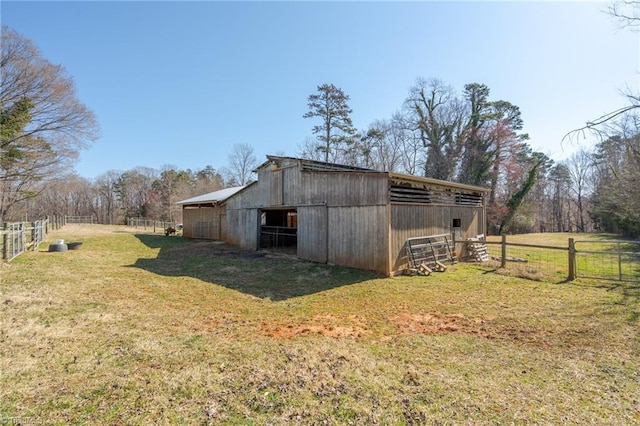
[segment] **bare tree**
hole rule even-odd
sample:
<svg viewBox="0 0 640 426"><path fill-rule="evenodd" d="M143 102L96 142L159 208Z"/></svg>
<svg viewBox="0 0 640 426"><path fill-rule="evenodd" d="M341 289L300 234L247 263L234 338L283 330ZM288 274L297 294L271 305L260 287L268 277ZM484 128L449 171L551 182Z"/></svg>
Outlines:
<svg viewBox="0 0 640 426"><path fill-rule="evenodd" d="M437 79L425 80L419 78L411 89L408 97L405 101L406 121L419 135L427 155L424 167L424 175L438 179L449 180L453 179L456 166L462 147L460 135L464 117L463 105L457 97L453 88Z"/></svg>
<svg viewBox="0 0 640 426"><path fill-rule="evenodd" d="M235 144L233 147L231 152L228 157L228 166L225 170L225 174L227 175L227 183L232 186L241 186L246 185L255 179L254 169L259 165L255 156L253 147L248 144Z"/></svg>
<svg viewBox="0 0 640 426"><path fill-rule="evenodd" d="M325 156L323 148L318 141L318 140L312 137L307 137L302 143L298 145L298 156L302 158L317 161L325 161Z"/></svg>
<svg viewBox="0 0 640 426"><path fill-rule="evenodd" d="M585 125L570 131L563 136L562 142L584 134L586 132L593 132L606 139L611 134L605 126L622 116L631 113L640 108L640 95L632 93L628 89L625 95L628 104L613 111L611 111L593 120L587 121ZM609 4L607 13L619 22L621 28L626 28L632 31L640 31L640 1L634 0L615 0Z"/></svg>
<svg viewBox="0 0 640 426"><path fill-rule="evenodd" d="M593 161L590 154L582 149L573 154L566 162L567 169L571 180L571 191L573 194L572 200L576 207L576 215L575 222L579 232L587 232L586 223L586 212L587 196L589 189L589 179L593 165Z"/></svg>
<svg viewBox="0 0 640 426"><path fill-rule="evenodd" d="M33 43L3 24L1 32L0 77L0 123L2 127L0 143L0 222L6 219L12 206L21 201L34 196L45 188L47 182L64 174L76 158L79 150L97 137L98 127L93 113L76 98L74 83L61 65L54 65L44 58Z"/></svg>
<svg viewBox="0 0 640 426"><path fill-rule="evenodd" d="M158 171L154 169L145 167L138 167L122 174L116 184L116 192L122 211L124 217L145 217L154 218L155 215L161 213L160 198L159 193L153 189L153 183L158 179Z"/></svg>
<svg viewBox="0 0 640 426"><path fill-rule="evenodd" d="M104 173L96 178L93 183L93 188L95 195L94 205L96 213L96 218L99 223L114 224L122 223L125 219L120 214L116 191L118 182L120 177L120 173L112 170Z"/></svg>
<svg viewBox="0 0 640 426"><path fill-rule="evenodd" d="M568 229L566 211L565 207L566 201L570 196L571 177L567 165L560 163L552 166L549 171L546 181L546 192L540 219L543 232L562 232Z"/></svg>
<svg viewBox="0 0 640 426"><path fill-rule="evenodd" d="M608 13L613 17L617 19L621 26L621 27L636 30L640 29L640 1L634 0L617 0L609 4L608 9Z"/></svg>

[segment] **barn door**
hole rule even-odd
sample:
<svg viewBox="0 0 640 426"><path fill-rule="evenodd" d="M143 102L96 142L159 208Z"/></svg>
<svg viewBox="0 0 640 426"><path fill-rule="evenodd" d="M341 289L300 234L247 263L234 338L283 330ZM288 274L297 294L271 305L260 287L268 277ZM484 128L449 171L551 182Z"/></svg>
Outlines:
<svg viewBox="0 0 640 426"><path fill-rule="evenodd" d="M223 241L227 241L227 229L226 231L227 226L226 221L226 214L221 214L219 217L219 239Z"/></svg>
<svg viewBox="0 0 640 426"><path fill-rule="evenodd" d="M327 263L327 258L328 218L326 206L313 206L309 207L298 207L298 231L297 254L300 258L322 263Z"/></svg>

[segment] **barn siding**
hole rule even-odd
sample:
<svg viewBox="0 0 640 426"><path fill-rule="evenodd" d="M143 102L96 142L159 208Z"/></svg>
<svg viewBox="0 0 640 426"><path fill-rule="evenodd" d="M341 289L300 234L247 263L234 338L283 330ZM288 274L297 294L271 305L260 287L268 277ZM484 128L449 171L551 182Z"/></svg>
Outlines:
<svg viewBox="0 0 640 426"><path fill-rule="evenodd" d="M328 263L375 271L385 275L389 273L388 251L387 212L386 206L366 206L362 207L338 207L328 208L328 232L329 236L328 249Z"/></svg>
<svg viewBox="0 0 640 426"><path fill-rule="evenodd" d="M452 205L389 203L390 179L387 173L351 171L302 171L298 160L282 159L277 168L270 165L258 170L258 180L227 200L226 231L226 241L250 249L256 249L258 245L259 211L266 208L283 207L297 208L298 214L298 257L305 259L376 271L385 274L402 269L407 265L403 247L407 238L452 232L452 219L461 219L463 238L484 232L484 207L454 205L458 200L450 197ZM411 187L429 187L432 191L436 186L447 194L460 192L460 187L452 191L446 184L413 182ZM395 176L396 181L402 178Z"/></svg>
<svg viewBox="0 0 640 426"><path fill-rule="evenodd" d="M221 214L220 217L220 225L219 223L220 229L220 235L219 239L223 241L227 241L227 221L226 208L225 210L225 214Z"/></svg>
<svg viewBox="0 0 640 426"><path fill-rule="evenodd" d="M288 206L298 206L324 204L334 206L385 205L388 200L388 180L386 174L373 172L302 172L299 167L289 167L273 170L268 167L259 171L259 180L226 201L231 208L246 208Z"/></svg>
<svg viewBox="0 0 640 426"><path fill-rule="evenodd" d="M408 238L440 234L452 234L452 222L454 218L461 219L462 238L467 238L484 232L484 221L483 208L473 207L426 205L413 205L391 204L390 255L393 263L392 270L397 271L406 267L406 255L404 251L404 245Z"/></svg>
<svg viewBox="0 0 640 426"><path fill-rule="evenodd" d="M326 206L314 206L312 207L298 207L298 214L297 249L297 256L303 259L324 263L327 263L327 241L328 233L327 229L328 215Z"/></svg>
<svg viewBox="0 0 640 426"><path fill-rule="evenodd" d="M258 209L240 209L234 210L227 208L227 237L226 241L232 244L249 249L257 249L258 245Z"/></svg>
<svg viewBox="0 0 640 426"><path fill-rule="evenodd" d="M388 196L388 179L384 173L332 172L302 172L299 188L297 200L299 204L325 203L329 206L360 206L383 205L387 204Z"/></svg>
<svg viewBox="0 0 640 426"><path fill-rule="evenodd" d="M262 205L268 201L267 197L269 196L268 186L263 191L259 190L265 186L262 182L258 181L248 186L243 190L230 197L226 202L228 211L254 207Z"/></svg>
<svg viewBox="0 0 640 426"><path fill-rule="evenodd" d="M189 238L220 239L224 239L220 231L226 220L226 207L222 206L193 208L183 208L183 236Z"/></svg>

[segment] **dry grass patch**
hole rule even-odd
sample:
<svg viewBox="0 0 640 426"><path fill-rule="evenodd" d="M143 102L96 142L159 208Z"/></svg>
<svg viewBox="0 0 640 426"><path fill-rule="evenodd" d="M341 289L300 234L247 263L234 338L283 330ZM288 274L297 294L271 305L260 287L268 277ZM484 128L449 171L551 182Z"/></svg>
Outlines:
<svg viewBox="0 0 640 426"><path fill-rule="evenodd" d="M366 272L305 262L275 253L247 253L222 244L140 233L129 228L73 225L50 234L50 240L84 241L81 250L62 253L28 252L0 271L0 417L5 422L18 418L57 424L452 424L631 424L640 423L639 301L632 289L587 281L565 284L534 282L496 275L477 265L455 265L446 272L428 277L382 278Z"/></svg>

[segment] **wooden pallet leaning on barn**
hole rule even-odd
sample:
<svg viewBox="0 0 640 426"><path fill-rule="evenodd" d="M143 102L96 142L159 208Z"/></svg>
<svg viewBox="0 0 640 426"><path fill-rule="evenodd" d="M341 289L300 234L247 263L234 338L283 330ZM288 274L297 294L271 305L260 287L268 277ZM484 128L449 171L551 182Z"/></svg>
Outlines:
<svg viewBox="0 0 640 426"><path fill-rule="evenodd" d="M480 234L475 237L467 238L467 250L470 258L474 259L479 262L485 262L490 260L490 257L488 251L484 234Z"/></svg>
<svg viewBox="0 0 640 426"><path fill-rule="evenodd" d="M415 274L428 275L435 271L438 272L443 272L448 269L444 262L453 263L457 260L453 254L450 238L449 234L441 234L429 236L410 238L405 243L409 266L408 273Z"/></svg>

